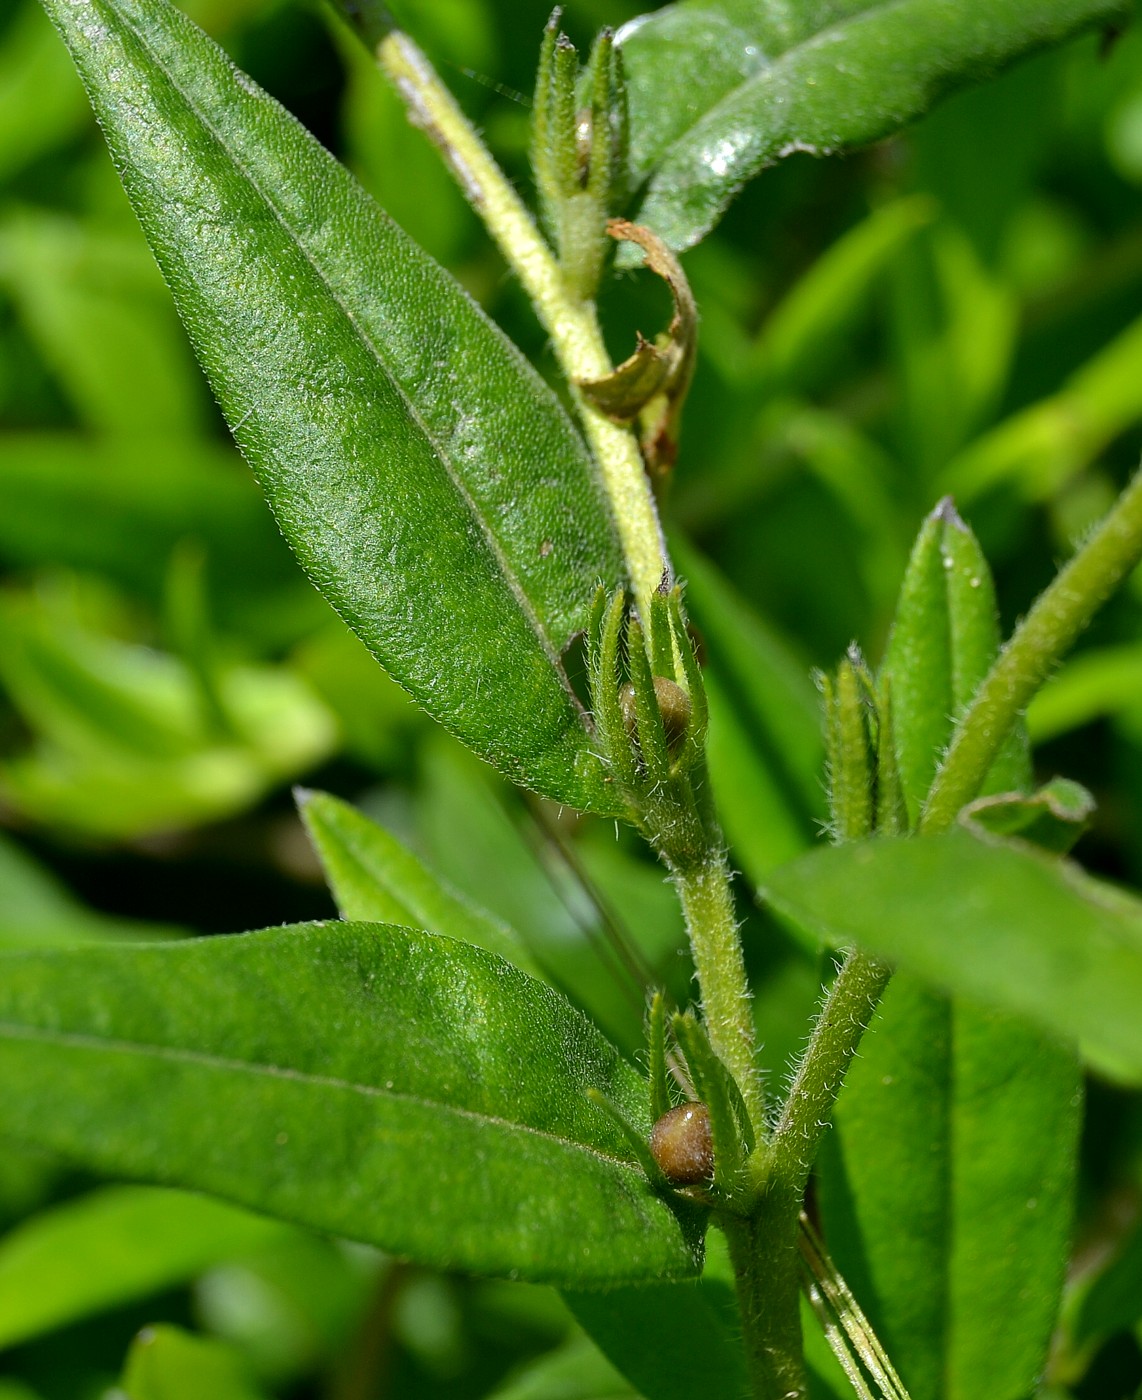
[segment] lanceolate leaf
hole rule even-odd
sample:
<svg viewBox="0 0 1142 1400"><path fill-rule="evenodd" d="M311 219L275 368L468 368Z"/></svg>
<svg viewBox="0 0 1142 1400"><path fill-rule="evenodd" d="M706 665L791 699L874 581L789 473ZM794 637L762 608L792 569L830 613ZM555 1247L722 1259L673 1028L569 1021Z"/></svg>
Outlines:
<svg viewBox="0 0 1142 1400"><path fill-rule="evenodd" d="M586 1287L687 1276L701 1265L695 1217L677 1215L651 1191L618 1129L585 1095L596 1088L642 1131L649 1132L646 1086L596 1030L555 992L490 953L440 936L374 924L329 923L161 946L0 954L0 1135L40 1145L95 1171L197 1189L438 1266Z"/></svg>
<svg viewBox="0 0 1142 1400"><path fill-rule="evenodd" d="M351 806L324 792L298 792L299 809L343 919L381 921L426 929L490 950L535 976L539 972L523 940L513 929L461 895L390 833Z"/></svg>
<svg viewBox="0 0 1142 1400"><path fill-rule="evenodd" d="M811 852L769 876L763 894L773 907L803 930L834 946L858 944L908 967L944 988L1029 1016L1057 1034L1078 1040L1089 1060L1108 1074L1142 1083L1142 901L1088 876L1071 863L1017 843L978 839L963 829L924 839L879 839Z"/></svg>
<svg viewBox="0 0 1142 1400"><path fill-rule="evenodd" d="M1119 0L813 0L803 4L782 0L683 0L636 21L620 33L630 96L631 142L636 175L650 181L638 218L677 250L695 244L709 231L739 188L763 168L797 150L826 155L880 139L923 113L946 93L987 77L1027 52L1061 40L1085 26L1112 21L1127 9Z"/></svg>
<svg viewBox="0 0 1142 1400"><path fill-rule="evenodd" d="M1071 1229L1075 1165L1081 1114L1081 1080L1074 1052L1016 1017L940 995L907 973L897 973L846 1080L819 1169L819 1201L832 1255L865 1307L914 1400L1023 1400L1043 1369L1060 1297Z"/></svg>
<svg viewBox="0 0 1142 1400"><path fill-rule="evenodd" d="M454 281L408 239L310 136L165 0L44 0L75 58L138 215L235 436L253 466L288 539L310 577L375 654L430 712L513 779L574 805L607 812L613 806L580 709L561 666L562 651L583 626L598 582L613 586L624 575L617 535L588 455L553 394Z"/></svg>

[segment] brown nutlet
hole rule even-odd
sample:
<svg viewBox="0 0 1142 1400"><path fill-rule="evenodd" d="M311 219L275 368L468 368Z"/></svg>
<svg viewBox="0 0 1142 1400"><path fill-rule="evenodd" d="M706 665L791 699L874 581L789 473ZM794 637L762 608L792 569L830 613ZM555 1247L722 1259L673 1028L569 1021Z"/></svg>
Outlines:
<svg viewBox="0 0 1142 1400"><path fill-rule="evenodd" d="M690 1185L709 1180L714 1172L714 1155L709 1113L706 1106L699 1102L688 1102L670 1110L659 1118L652 1129L649 1144L652 1155L669 1182L676 1185Z"/></svg>
<svg viewBox="0 0 1142 1400"><path fill-rule="evenodd" d="M660 676L653 676L653 683L657 705L662 720L664 733L668 748L674 750L686 735L691 715L691 701L686 691L673 680ZM629 735L633 738L637 732L637 714L634 687L628 681L620 690L620 701L625 726Z"/></svg>

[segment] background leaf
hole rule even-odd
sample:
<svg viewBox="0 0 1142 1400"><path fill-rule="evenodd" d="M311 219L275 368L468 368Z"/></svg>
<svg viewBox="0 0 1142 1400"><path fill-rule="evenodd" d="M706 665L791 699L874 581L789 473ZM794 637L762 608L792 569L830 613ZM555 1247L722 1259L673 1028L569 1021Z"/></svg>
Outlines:
<svg viewBox="0 0 1142 1400"><path fill-rule="evenodd" d="M587 452L552 393L453 281L401 233L301 126L234 69L219 49L163 0L86 0L82 7L48 0L47 8L73 52L131 196L213 388L303 567L369 647L435 716L514 779L575 805L609 812L614 806L560 656L584 625L597 583L612 585L624 575L615 529Z"/></svg>
<svg viewBox="0 0 1142 1400"><path fill-rule="evenodd" d="M91 224L33 210L11 212L0 223L0 285L16 304L33 342L64 384L82 420L92 428L127 435L200 433L207 425L207 400L158 270L131 230L102 230Z"/></svg>
<svg viewBox="0 0 1142 1400"><path fill-rule="evenodd" d="M488 1400L638 1400L638 1394L592 1343L579 1335L558 1350L538 1360L492 1393Z"/></svg>
<svg viewBox="0 0 1142 1400"><path fill-rule="evenodd" d="M258 1250L288 1227L222 1203L193 1195L145 1187L106 1187L46 1212L0 1239L0 1349L194 1277L222 1258Z"/></svg>
<svg viewBox="0 0 1142 1400"><path fill-rule="evenodd" d="M489 772L454 744L436 735L425 744L415 826L426 857L452 884L515 930L551 979L589 1013L623 1052L635 1055L643 1049L647 984L662 981L680 1001L687 996L691 969L680 912L658 864L638 857L631 842L618 847L613 825L603 823L571 849L572 866L556 841L558 825L523 808Z"/></svg>
<svg viewBox="0 0 1142 1400"><path fill-rule="evenodd" d="M533 975L538 975L527 946L513 930L461 896L381 826L327 793L299 792L299 806L343 919L391 923L424 929L487 949Z"/></svg>
<svg viewBox="0 0 1142 1400"><path fill-rule="evenodd" d="M196 1337L176 1327L164 1325L145 1329L136 1340L128 1357L123 1383L128 1400L199 1400L207 1394L218 1400L262 1400L262 1392L256 1388L240 1355L222 1343Z"/></svg>
<svg viewBox="0 0 1142 1400"><path fill-rule="evenodd" d="M613 1290L606 1293L564 1293L573 1314L603 1352L647 1400L687 1400L696 1393L731 1396L746 1393L747 1367L742 1345L733 1276L723 1235L719 1232L709 1235L706 1265L701 1278L692 1282Z"/></svg>
<svg viewBox="0 0 1142 1400"><path fill-rule="evenodd" d="M42 1145L97 1170L192 1187L438 1265L588 1286L689 1275L700 1257L692 1216L676 1218L629 1161L624 1137L584 1093L594 1086L648 1133L646 1087L593 1027L553 991L482 950L431 934L348 922L156 946L4 955L0 1013L0 1133Z"/></svg>
<svg viewBox="0 0 1142 1400"><path fill-rule="evenodd" d="M165 435L109 441L64 433L6 434L0 443L0 556L10 569L46 564L96 572L156 606L161 604L173 551L186 540L197 541L208 557L211 609L218 621L277 647L329 613L301 577L237 452L212 443Z"/></svg>
<svg viewBox="0 0 1142 1400"><path fill-rule="evenodd" d="M96 939L134 940L155 940L179 935L178 927L101 915L72 896L57 878L9 838L0 837L0 947L12 947L75 943Z"/></svg>
<svg viewBox="0 0 1142 1400"><path fill-rule="evenodd" d="M797 150L824 155L878 140L926 111L947 92L982 78L1037 47L1055 43L1083 27L1122 18L1126 8L1116 0L907 0L756 6L733 1L684 0L634 22L620 34L630 88L632 160L636 175L650 180L638 217L676 249L688 247L706 235L740 187L766 166Z"/></svg>

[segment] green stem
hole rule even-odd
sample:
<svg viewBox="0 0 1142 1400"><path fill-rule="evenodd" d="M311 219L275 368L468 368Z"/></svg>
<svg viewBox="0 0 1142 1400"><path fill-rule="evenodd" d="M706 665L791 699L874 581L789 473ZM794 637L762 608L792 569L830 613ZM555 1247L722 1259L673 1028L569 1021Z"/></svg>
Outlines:
<svg viewBox="0 0 1142 1400"><path fill-rule="evenodd" d="M757 1213L749 1219L727 1216L722 1221L735 1274L745 1350L753 1392L757 1400L804 1400L808 1393L804 1365L800 1313L800 1272L798 1249L799 1214L797 1202L778 1192L762 1198Z"/></svg>
<svg viewBox="0 0 1142 1400"><path fill-rule="evenodd" d="M749 990L733 904L729 872L723 853L712 849L704 860L673 868L672 875L681 901L701 992L703 1020L712 1048L736 1080L756 1131L761 1132L764 1124L764 1100L756 1063L756 1044Z"/></svg>
<svg viewBox="0 0 1142 1400"><path fill-rule="evenodd" d="M371 36L379 36L375 54L401 96L412 121L433 139L464 193L521 282L550 338L559 363L573 390L586 436L601 470L619 531L641 615L650 616L650 601L670 563L637 438L631 430L606 418L577 391L578 383L606 378L613 370L592 301L579 298L572 291L555 256L539 232L532 216L422 51L407 34L378 22L364 28L358 19L356 27ZM351 9L355 0L338 0L342 10Z"/></svg>
<svg viewBox="0 0 1142 1400"><path fill-rule="evenodd" d="M951 746L929 792L919 825L921 834L934 834L949 828L962 808L976 794L1009 731L1051 669L1090 620L1091 616L1142 558L1142 474L1135 475L1104 520L1045 591L1039 597L986 676L955 733Z"/></svg>
<svg viewBox="0 0 1142 1400"><path fill-rule="evenodd" d="M800 1203L822 1137L826 1130L845 1075L891 974L887 966L865 953L858 951L848 953L825 999L806 1050L799 1065L769 1145L755 1153L755 1171L767 1181L778 1183Z"/></svg>

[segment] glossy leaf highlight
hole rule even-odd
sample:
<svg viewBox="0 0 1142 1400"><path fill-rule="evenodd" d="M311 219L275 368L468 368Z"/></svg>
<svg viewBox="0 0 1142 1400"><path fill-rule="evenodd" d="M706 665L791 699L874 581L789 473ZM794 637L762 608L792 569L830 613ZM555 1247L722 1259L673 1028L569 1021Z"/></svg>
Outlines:
<svg viewBox="0 0 1142 1400"><path fill-rule="evenodd" d="M1062 40L1082 28L1123 17L1125 7L1116 0L850 0L792 5L776 2L757 5L737 0L683 0L633 22L620 33L629 89L632 160L636 176L650 180L638 217L676 250L697 243L714 225L740 187L767 166L795 152L830 154L877 141L919 116L946 94L985 78L1028 52Z"/></svg>

